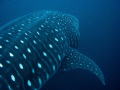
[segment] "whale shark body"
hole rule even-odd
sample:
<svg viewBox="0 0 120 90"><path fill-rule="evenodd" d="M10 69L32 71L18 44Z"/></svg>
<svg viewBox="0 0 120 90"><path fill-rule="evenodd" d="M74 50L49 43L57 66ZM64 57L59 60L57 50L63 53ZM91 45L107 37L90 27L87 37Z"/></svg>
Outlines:
<svg viewBox="0 0 120 90"><path fill-rule="evenodd" d="M95 74L101 81L105 86L105 82L103 74L99 67L89 58L86 56L78 52L76 49L78 46L80 36L79 29L79 23L77 19L73 16L68 14L64 14L56 11L38 11L40 12L35 12L24 16L14 20L0 28L0 90L40 90L42 87L47 81L51 77L59 70L67 71L71 69L79 68L88 70Z"/></svg>

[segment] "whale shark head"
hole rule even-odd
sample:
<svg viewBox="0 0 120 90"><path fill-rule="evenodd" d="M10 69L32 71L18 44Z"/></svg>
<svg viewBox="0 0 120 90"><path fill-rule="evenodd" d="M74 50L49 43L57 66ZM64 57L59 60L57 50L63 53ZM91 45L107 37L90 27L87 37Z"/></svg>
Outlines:
<svg viewBox="0 0 120 90"><path fill-rule="evenodd" d="M68 42L69 45L74 48L77 48L78 46L79 41L80 37L79 26L79 22L77 18L69 14L66 14L55 11L54 12L52 11L44 11L46 16L49 18L47 19L46 19L48 23L50 23L51 26L58 28L63 31L66 35Z"/></svg>
<svg viewBox="0 0 120 90"><path fill-rule="evenodd" d="M55 11L40 11L38 12L32 13L16 19L8 23L2 27L0 29L0 90L40 90L42 87L49 79L51 77L59 70L68 71L68 70L78 68L85 69L95 74L101 81L105 86L105 84L104 75L100 69L91 59L84 55L78 52L76 49L78 46L79 41L80 37L79 28L79 23L76 17L75 17L71 15L62 13Z"/></svg>

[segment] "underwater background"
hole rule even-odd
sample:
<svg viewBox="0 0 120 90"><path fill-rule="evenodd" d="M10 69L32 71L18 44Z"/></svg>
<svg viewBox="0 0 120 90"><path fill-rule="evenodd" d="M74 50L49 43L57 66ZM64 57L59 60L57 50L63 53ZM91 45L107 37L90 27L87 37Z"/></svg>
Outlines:
<svg viewBox="0 0 120 90"><path fill-rule="evenodd" d="M73 15L78 18L79 22L80 37L80 41L79 46L77 50L85 55L89 57L99 66L103 73L105 78L106 84L105 86L101 83L99 79L92 73L86 70L79 69L75 69L65 72L59 71L45 84L41 90L120 90L120 0L0 0L0 27L12 20L27 14L38 11L43 10L59 11L60 12L69 14Z"/></svg>

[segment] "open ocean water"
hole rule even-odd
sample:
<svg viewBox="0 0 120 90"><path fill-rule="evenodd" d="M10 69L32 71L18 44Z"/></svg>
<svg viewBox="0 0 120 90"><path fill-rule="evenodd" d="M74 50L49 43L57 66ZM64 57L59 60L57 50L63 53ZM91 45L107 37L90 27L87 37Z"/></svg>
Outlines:
<svg viewBox="0 0 120 90"><path fill-rule="evenodd" d="M86 70L79 69L75 69L64 72L59 71L45 84L41 90L120 90L120 0L0 0L0 27L12 20L27 14L38 11L43 10L59 11L60 12L69 14L73 15L78 18L79 22L80 40L79 46L77 50L85 55L89 57L99 66L103 73L105 78L106 85L103 85L98 78L92 73Z"/></svg>

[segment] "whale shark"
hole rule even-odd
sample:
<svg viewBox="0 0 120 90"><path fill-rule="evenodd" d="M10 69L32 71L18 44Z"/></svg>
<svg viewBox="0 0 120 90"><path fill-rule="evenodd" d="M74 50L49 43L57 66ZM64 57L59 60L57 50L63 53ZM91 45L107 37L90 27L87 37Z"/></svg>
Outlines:
<svg viewBox="0 0 120 90"><path fill-rule="evenodd" d="M69 71L69 70L78 68L87 70L95 74L104 85L105 85L105 81L104 76L102 72L98 66L88 57L77 51L76 47L77 48L79 44L80 35L79 28L79 22L77 18L69 14L59 13L61 12L56 11L52 11L42 10L44 11L39 11L25 15L10 22L0 28L0 90L40 90L45 83L59 70L64 71Z"/></svg>

